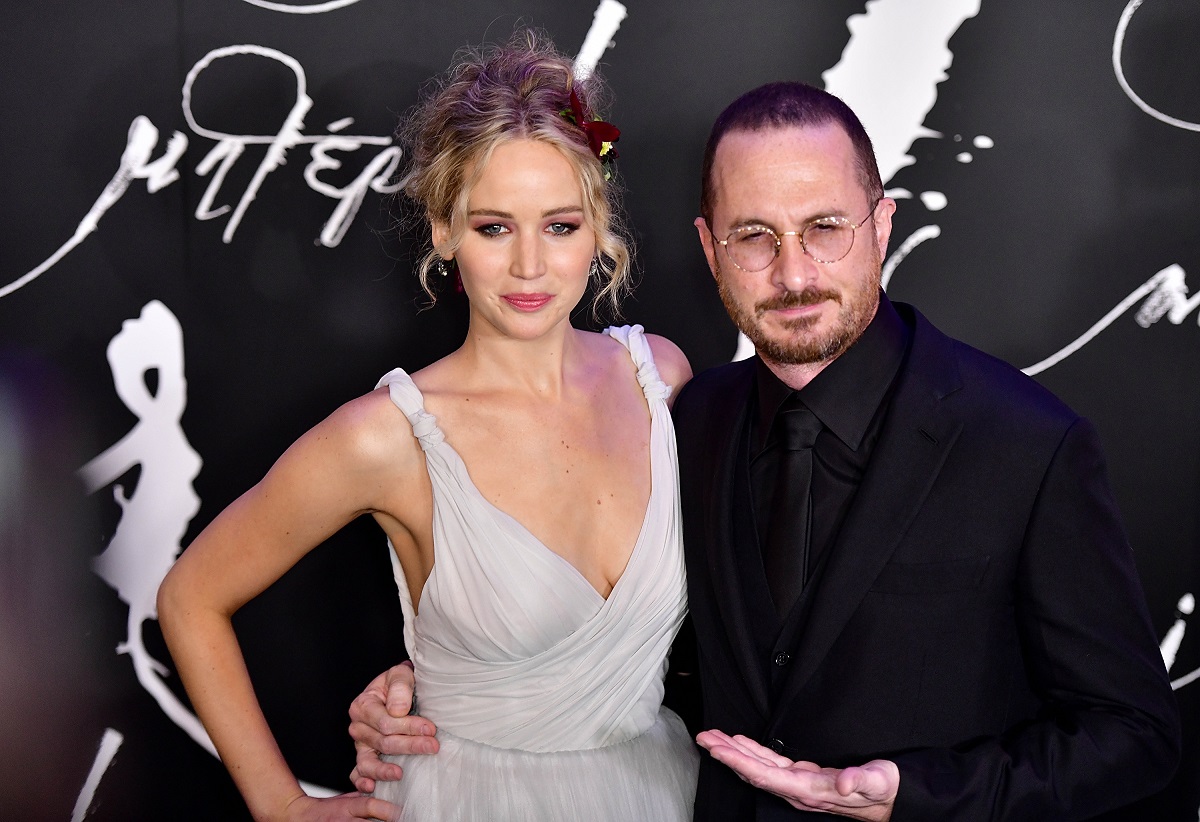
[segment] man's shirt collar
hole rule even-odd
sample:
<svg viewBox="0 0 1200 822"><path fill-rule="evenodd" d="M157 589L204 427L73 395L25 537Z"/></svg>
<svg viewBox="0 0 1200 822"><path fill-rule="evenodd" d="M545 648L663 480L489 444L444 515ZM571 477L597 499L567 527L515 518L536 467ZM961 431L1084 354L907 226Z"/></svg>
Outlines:
<svg viewBox="0 0 1200 822"><path fill-rule="evenodd" d="M881 291L879 307L874 317L860 336L849 348L829 364L805 387L796 392L784 383L758 358L756 376L758 406L757 427L753 452L757 453L765 447L778 409L792 393L798 393L805 406L850 449L857 450L876 412L882 403L898 372L908 346L909 331L886 296Z"/></svg>

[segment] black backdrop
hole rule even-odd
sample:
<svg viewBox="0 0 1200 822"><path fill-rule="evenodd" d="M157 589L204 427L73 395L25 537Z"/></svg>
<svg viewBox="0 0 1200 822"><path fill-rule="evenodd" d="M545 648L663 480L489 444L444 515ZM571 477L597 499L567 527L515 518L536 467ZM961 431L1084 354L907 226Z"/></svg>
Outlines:
<svg viewBox="0 0 1200 822"><path fill-rule="evenodd" d="M460 45L505 38L519 22L544 27L568 53L583 45L600 2L364 0L323 3L222 0L100 4L15 0L0 7L2 214L0 229L0 806L11 819L233 819L247 816L220 765L202 746L153 620L153 589L183 544L263 472L297 435L398 364L412 371L452 349L463 333L464 308L452 292L428 311L411 276L412 238L396 234L385 183L394 120ZM877 143L888 187L900 200L888 269L890 295L915 304L946 331L1030 371L1098 425L1186 725L1185 763L1170 789L1127 818L1195 820L1200 810L1200 627L1187 630L1200 582L1200 383L1200 332L1187 281L1198 281L1200 10L1191 0L870 0L767 0L754 4L631 1L600 64L616 95L610 118L622 128L620 167L642 280L624 315L678 341L698 369L731 359L737 345L693 236L700 156L709 123L738 92L780 77L827 85L860 112ZM348 702L374 673L403 656L398 606L381 533L360 521L319 548L235 620L266 711L294 770L308 783L344 791L354 755L344 729Z"/></svg>

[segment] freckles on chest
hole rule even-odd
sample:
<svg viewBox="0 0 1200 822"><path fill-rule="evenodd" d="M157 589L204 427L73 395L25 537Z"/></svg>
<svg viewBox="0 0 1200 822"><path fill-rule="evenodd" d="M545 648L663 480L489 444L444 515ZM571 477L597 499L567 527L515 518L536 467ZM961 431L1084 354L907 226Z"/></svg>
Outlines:
<svg viewBox="0 0 1200 822"><path fill-rule="evenodd" d="M510 428L510 436L481 438L472 444L472 458L467 461L476 484L484 495L497 505L515 504L526 510L572 509L574 516L589 516L579 508L584 502L603 507L641 486L640 475L643 470L648 478L648 436L623 435L621 431L600 433L593 428L563 428L545 421L529 420L521 429L529 434L521 434Z"/></svg>
<svg viewBox="0 0 1200 822"><path fill-rule="evenodd" d="M543 478L551 488L572 489L575 495L611 490L623 490L635 484L643 463L648 463L648 439L637 435L600 435L593 432L572 435L559 435L545 448L542 460Z"/></svg>

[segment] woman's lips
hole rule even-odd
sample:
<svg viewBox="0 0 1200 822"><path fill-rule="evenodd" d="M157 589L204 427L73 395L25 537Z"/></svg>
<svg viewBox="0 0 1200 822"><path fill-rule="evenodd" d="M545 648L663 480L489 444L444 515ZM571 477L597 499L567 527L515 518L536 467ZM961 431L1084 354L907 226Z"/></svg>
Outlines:
<svg viewBox="0 0 1200 822"><path fill-rule="evenodd" d="M533 312L538 310L548 303L552 299L553 295L542 293L514 293L502 295L502 298L517 310L525 312Z"/></svg>

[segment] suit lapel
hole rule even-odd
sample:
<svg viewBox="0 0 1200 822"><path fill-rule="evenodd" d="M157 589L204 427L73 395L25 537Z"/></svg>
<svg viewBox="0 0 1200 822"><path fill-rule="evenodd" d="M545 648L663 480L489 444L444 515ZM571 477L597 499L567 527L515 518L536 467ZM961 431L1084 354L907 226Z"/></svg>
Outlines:
<svg viewBox="0 0 1200 822"><path fill-rule="evenodd" d="M715 600L715 611L727 636L736 667L730 670L721 665L717 675L732 677L732 694L743 688L749 692L759 713L765 718L769 713L768 686L754 650L756 645L746 607L745 594L735 552L738 548L734 536L734 484L743 477L738 462L739 447L746 420L753 381L754 369L750 361L739 365L725 392L713 399L708 408L709 416L705 430L710 434L708 443L702 444L707 460L704 473L705 493L703 540L706 560ZM704 645L707 638L698 633L698 640Z"/></svg>
<svg viewBox="0 0 1200 822"><path fill-rule="evenodd" d="M796 664L775 707L777 717L814 674L904 536L928 494L963 425L944 400L961 386L951 343L915 311L913 345L901 371L886 422L862 482L831 551L801 633Z"/></svg>

